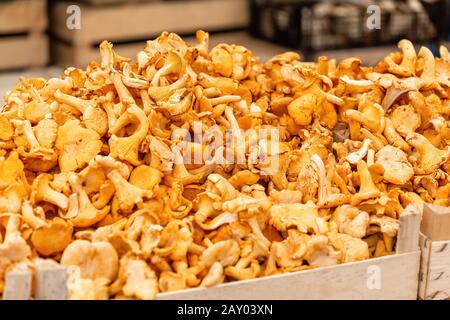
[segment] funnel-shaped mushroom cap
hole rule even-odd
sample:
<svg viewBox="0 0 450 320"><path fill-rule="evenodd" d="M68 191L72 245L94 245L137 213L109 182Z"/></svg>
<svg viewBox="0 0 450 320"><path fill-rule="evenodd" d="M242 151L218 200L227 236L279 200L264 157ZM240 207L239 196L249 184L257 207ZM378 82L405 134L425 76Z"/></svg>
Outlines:
<svg viewBox="0 0 450 320"><path fill-rule="evenodd" d="M119 261L118 256L113 246L108 242L101 241L92 243L85 240L74 240L64 251L61 258L61 264L65 266L78 266L80 269L82 278L88 278L94 280L103 278L109 282L114 280L117 275L119 267Z"/></svg>
<svg viewBox="0 0 450 320"><path fill-rule="evenodd" d="M51 256L64 251L64 250L72 241L72 237L73 229L71 224L60 218L55 218L50 220L47 225L41 228L34 231L31 238L31 242L38 253L43 256Z"/></svg>
<svg viewBox="0 0 450 320"><path fill-rule="evenodd" d="M388 182L400 185L404 185L411 179L414 174L414 170L412 166L408 161L405 153L399 149L392 146L387 145L377 152L376 157L376 163L380 163L384 170L383 177Z"/></svg>
<svg viewBox="0 0 450 320"><path fill-rule="evenodd" d="M100 152L102 145L99 134L93 130L81 127L79 120L68 120L65 124L58 128L58 132L55 146L60 152L58 161L61 171L64 172L75 171L89 162L94 156Z"/></svg>
<svg viewBox="0 0 450 320"><path fill-rule="evenodd" d="M239 259L240 249L238 243L234 240L229 240L219 241L205 250L203 252L199 260L207 267L212 266L215 262L219 262L224 268L230 265L234 265Z"/></svg>
<svg viewBox="0 0 450 320"><path fill-rule="evenodd" d="M81 182L77 175L71 174L69 178L69 182L73 191L77 194L78 202L76 206L76 215L70 220L72 224L76 227L87 227L91 226L100 221L109 213L110 208L111 207L107 206L99 210L92 204L86 192L82 186Z"/></svg>
<svg viewBox="0 0 450 320"><path fill-rule="evenodd" d="M143 141L148 132L149 124L146 116L142 109L136 106L131 106L121 116L116 122L113 128L110 129L111 137L109 140L110 152L111 157L127 161L136 166L141 163L138 156L141 142ZM116 135L122 129L131 124L133 124L136 128L134 133L127 137L120 137Z"/></svg>
<svg viewBox="0 0 450 320"><path fill-rule="evenodd" d="M438 168L449 159L450 153L450 148L447 147L447 150L442 150L437 148L426 138L422 135L417 133L411 133L406 137L406 141L418 151L420 155L420 159L418 165L415 169L417 174L428 174L432 172Z"/></svg>

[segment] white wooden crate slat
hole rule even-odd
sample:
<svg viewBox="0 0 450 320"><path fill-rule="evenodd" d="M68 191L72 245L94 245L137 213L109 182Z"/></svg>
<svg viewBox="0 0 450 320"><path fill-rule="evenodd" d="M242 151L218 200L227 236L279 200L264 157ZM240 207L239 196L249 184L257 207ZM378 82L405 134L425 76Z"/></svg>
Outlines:
<svg viewBox="0 0 450 320"><path fill-rule="evenodd" d="M420 245L422 253L419 290L419 298L425 300L450 299L450 208L442 207L426 204L424 208L424 212L422 221Z"/></svg>
<svg viewBox="0 0 450 320"><path fill-rule="evenodd" d="M48 25L47 12L47 0L18 0L10 2L0 3L0 70L42 66L48 63L49 54L48 45L48 39L44 32Z"/></svg>

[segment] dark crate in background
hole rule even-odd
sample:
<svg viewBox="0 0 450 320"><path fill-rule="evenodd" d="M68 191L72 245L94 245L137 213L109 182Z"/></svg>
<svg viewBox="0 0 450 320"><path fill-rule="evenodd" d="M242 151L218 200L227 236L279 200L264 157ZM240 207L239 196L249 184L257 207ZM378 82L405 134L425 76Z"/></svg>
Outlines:
<svg viewBox="0 0 450 320"><path fill-rule="evenodd" d="M386 1L328 1L306 0L251 0L251 26L250 31L253 36L293 48L301 50L305 55L324 50L330 50L388 45L394 44L405 37L416 43L425 43L437 40L441 31L439 27L439 21L446 21L445 10L435 9L440 5L445 9L445 1L436 0L431 5L433 10L429 10L431 6L411 6L401 1L391 1L389 6ZM381 29L369 30L366 24L369 15L366 8L371 4L378 4L381 9Z"/></svg>

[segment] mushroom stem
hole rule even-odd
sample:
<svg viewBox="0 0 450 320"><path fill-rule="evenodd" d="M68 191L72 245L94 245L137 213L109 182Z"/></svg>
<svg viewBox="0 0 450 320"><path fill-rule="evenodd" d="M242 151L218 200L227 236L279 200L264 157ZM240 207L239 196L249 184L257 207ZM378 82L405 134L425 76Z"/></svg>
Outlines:
<svg viewBox="0 0 450 320"><path fill-rule="evenodd" d="M366 163L362 160L357 163L357 171L359 175L360 185L359 192L352 197L352 205L356 205L365 200L378 197L382 194L375 185L372 179L372 177Z"/></svg>
<svg viewBox="0 0 450 320"><path fill-rule="evenodd" d="M315 153L311 158L311 160L316 166L318 170L319 181L318 204L319 207L326 208L336 207L337 206L349 202L349 196L345 194L338 193L334 193L331 189L330 183L327 177L327 174L325 166L321 158Z"/></svg>
<svg viewBox="0 0 450 320"><path fill-rule="evenodd" d="M30 145L30 150L37 151L41 149L41 147L34 134L32 128L31 124L29 120L23 120L23 127L24 133L29 145Z"/></svg>
<svg viewBox="0 0 450 320"><path fill-rule="evenodd" d="M33 203L41 201L45 201L53 204L64 210L66 210L68 206L68 199L65 195L54 190L49 186L49 182L52 177L50 174L40 174L35 180L33 184L33 191L31 197Z"/></svg>
<svg viewBox="0 0 450 320"><path fill-rule="evenodd" d="M421 79L425 82L427 86L432 86L436 84L436 74L435 61L433 53L427 48L425 47L421 47L418 54L419 58L423 59L423 70L421 75L420 78Z"/></svg>
<svg viewBox="0 0 450 320"><path fill-rule="evenodd" d="M117 72L112 73L112 79L111 79L115 87L121 101L124 105L136 105L135 101L133 97L126 86L124 84L122 80L122 76Z"/></svg>
<svg viewBox="0 0 450 320"><path fill-rule="evenodd" d="M19 231L19 228L21 224L21 220L19 215L10 215L6 226L5 234L3 244L13 243L15 237Z"/></svg>
<svg viewBox="0 0 450 320"><path fill-rule="evenodd" d="M253 216L246 220L252 230L252 232L265 246L269 247L271 243L264 235L261 230L258 222L256 218L257 217L253 215Z"/></svg>
<svg viewBox="0 0 450 320"><path fill-rule="evenodd" d="M214 98L210 98L209 101L213 107L214 106L220 104L226 104L234 102L238 102L242 100L241 96L235 95L224 95L226 96L222 96Z"/></svg>
<svg viewBox="0 0 450 320"><path fill-rule="evenodd" d="M417 58L415 50L413 44L408 40L403 39L399 41L398 46L402 51L403 53L403 57L400 66L402 68L409 71L412 76L414 73Z"/></svg>
<svg viewBox="0 0 450 320"><path fill-rule="evenodd" d="M214 230L221 226L222 225L238 221L238 217L235 213L225 212L212 219L210 222L206 223L200 222L197 221L201 228L205 230Z"/></svg>
<svg viewBox="0 0 450 320"><path fill-rule="evenodd" d="M48 225L46 221L39 218L34 214L34 212L33 208L29 202L30 201L24 201L22 205L22 215L24 219L24 220L28 225L34 229L39 229Z"/></svg>
<svg viewBox="0 0 450 320"><path fill-rule="evenodd" d="M54 94L54 96L58 101L66 104L75 108L80 112L83 114L86 110L89 107L93 107L95 106L95 102L90 100L86 100L70 95L62 93L58 88Z"/></svg>
<svg viewBox="0 0 450 320"><path fill-rule="evenodd" d="M72 193L68 198L68 208L67 213L64 214L60 209L58 212L60 217L66 219L70 219L74 218L78 215L79 207L78 198L77 193Z"/></svg>
<svg viewBox="0 0 450 320"><path fill-rule="evenodd" d="M171 69L172 68L172 64L166 64L158 70L156 72L154 75L150 84L151 86L155 87L159 85L159 79L163 76L167 74Z"/></svg>
<svg viewBox="0 0 450 320"><path fill-rule="evenodd" d="M363 143L363 144L359 150L351 153L347 156L347 161L352 164L356 164L359 161L363 159L366 155L369 149L370 143L371 145L371 140L369 139L365 139Z"/></svg>
<svg viewBox="0 0 450 320"><path fill-rule="evenodd" d="M329 93L326 93L326 100L331 103L339 106L343 106L344 104L344 100L341 98L336 96Z"/></svg>

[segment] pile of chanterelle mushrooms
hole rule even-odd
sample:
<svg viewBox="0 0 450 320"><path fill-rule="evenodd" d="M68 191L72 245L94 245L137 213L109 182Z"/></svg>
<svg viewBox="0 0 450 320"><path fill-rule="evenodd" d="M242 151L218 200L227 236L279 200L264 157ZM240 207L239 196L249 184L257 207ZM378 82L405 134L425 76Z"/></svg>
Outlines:
<svg viewBox="0 0 450 320"><path fill-rule="evenodd" d="M439 59L423 46L417 54L410 41L399 41L399 51L390 54L373 67L362 67L360 59L352 57L338 63L323 56L315 62L301 62L298 53L290 52L277 55L262 65L248 49L238 45L221 44L209 50L207 33L198 31L197 44L190 46L174 33L163 33L137 54L137 63L116 54L108 41L100 44L101 62L91 62L85 70L67 68L62 77L46 80L41 78L23 79L6 96L0 117L0 293L7 272L19 264L33 269L33 258L50 258L68 267L70 274L68 284L70 298L79 299L135 298L152 300L157 293L199 286L208 287L229 281L247 279L376 257L393 253L401 213L409 203L421 208L424 202L450 206L450 53L442 46ZM174 147L183 141L186 150L204 151L212 142L207 139L187 141L183 139L199 121L203 130L233 131L232 139L242 137L244 142L233 149L216 148L213 160L195 164L178 161L184 155ZM215 159L227 152L243 152L244 162L221 163ZM268 128L278 130L278 140L245 134ZM265 165L249 160L265 152ZM277 165L271 174L263 174L264 166ZM275 142L277 148L267 148Z"/></svg>

